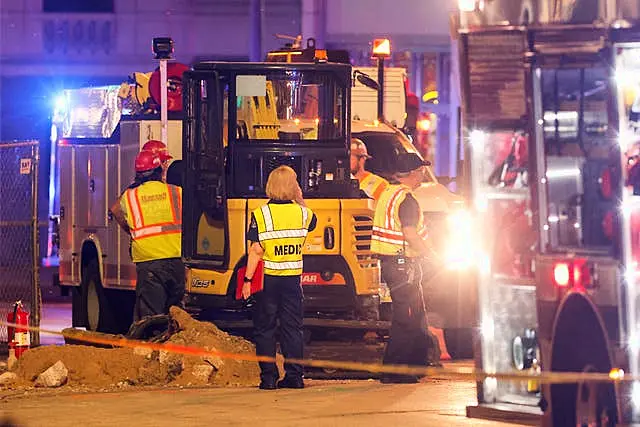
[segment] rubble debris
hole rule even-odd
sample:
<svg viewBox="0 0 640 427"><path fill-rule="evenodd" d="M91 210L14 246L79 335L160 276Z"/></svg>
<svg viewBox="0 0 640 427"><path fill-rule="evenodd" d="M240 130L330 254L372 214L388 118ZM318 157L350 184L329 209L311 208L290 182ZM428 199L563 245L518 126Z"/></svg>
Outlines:
<svg viewBox="0 0 640 427"><path fill-rule="evenodd" d="M8 386L13 384L18 381L18 376L13 372L4 372L4 373L0 375L0 386Z"/></svg>
<svg viewBox="0 0 640 427"><path fill-rule="evenodd" d="M193 347L210 351L237 355L236 358L223 358L214 354L204 356L174 353L166 351L154 351L145 347L119 348L103 344L101 348L87 345L75 345L96 334L91 332L65 330L65 339L75 344L32 348L22 355L15 368L16 382L9 384L0 384L4 388L24 388L33 386L35 380L41 384L58 382L46 380L44 372L59 362L66 371L66 387L83 387L89 390L105 390L130 386L153 386L166 385L178 387L192 385L239 386L256 386L259 382L259 368L257 362L248 360L255 355L255 346L245 339L227 334L211 323L197 321L177 307L172 307L170 315L173 327L162 337L162 341L170 344ZM99 334L99 338L112 337L119 340L124 337Z"/></svg>
<svg viewBox="0 0 640 427"><path fill-rule="evenodd" d="M217 371L218 370L222 367L224 363L223 359L219 356L215 355L208 355L202 357L202 360L207 363L214 367ZM205 346L205 350L209 352L216 352L216 348L206 347Z"/></svg>
<svg viewBox="0 0 640 427"><path fill-rule="evenodd" d="M133 351L135 355L143 357L149 359L151 359L153 351L153 349L145 347L135 347Z"/></svg>
<svg viewBox="0 0 640 427"><path fill-rule="evenodd" d="M208 384L211 376L214 371L214 367L208 364L201 364L197 365L193 365L192 372L193 377L199 379L202 384Z"/></svg>
<svg viewBox="0 0 640 427"><path fill-rule="evenodd" d="M68 371L63 362L59 360L53 365L43 372L38 376L35 382L35 387L58 387L66 383L68 376Z"/></svg>

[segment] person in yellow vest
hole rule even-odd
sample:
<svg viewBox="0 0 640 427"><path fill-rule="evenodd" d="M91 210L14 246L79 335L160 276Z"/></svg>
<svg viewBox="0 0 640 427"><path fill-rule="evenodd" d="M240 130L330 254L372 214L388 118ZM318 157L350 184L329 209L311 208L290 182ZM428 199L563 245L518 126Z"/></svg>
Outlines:
<svg viewBox="0 0 640 427"><path fill-rule="evenodd" d="M185 272L181 257L182 211L182 188L163 183L163 170L160 158L150 151L141 151L135 159L136 178L134 182L111 208L114 218L126 233L131 236L131 257L136 266L137 277L134 321L153 315L167 314L171 306L181 304L185 289Z"/></svg>
<svg viewBox="0 0 640 427"><path fill-rule="evenodd" d="M388 182L383 178L370 172L365 169L365 164L367 160L373 158L369 154L366 146L363 141L357 138L351 138L351 150L350 165L352 177L359 181L360 189L370 198L377 202L384 189L388 186Z"/></svg>
<svg viewBox="0 0 640 427"><path fill-rule="evenodd" d="M424 180L425 168L430 164L413 153L398 156L394 178L380 196L375 212L372 236L371 250L380 259L382 277L389 287L392 301L392 322L389 339L384 353L383 364L427 366L431 340L428 334L428 325L422 289L422 264L424 257L431 255L433 251L427 241L427 233L422 212L413 192ZM413 383L418 381L418 376L385 374L380 380L384 383Z"/></svg>
<svg viewBox="0 0 640 427"><path fill-rule="evenodd" d="M315 214L305 205L295 171L287 166L280 166L270 173L266 186L266 193L270 200L265 205L253 210L247 236L250 246L242 294L245 299L249 298L251 292L250 285L260 259L264 261L264 278L263 289L254 295L255 302L253 316L256 351L257 355L276 357L276 320L280 322L280 344L285 359L292 358L301 359L303 355L303 294L300 280L303 269L302 249L308 232L315 229L317 220ZM268 362L260 362L261 376L260 388L268 390L279 388L303 388L303 369L299 364L285 363L285 378L278 382L280 376L276 364Z"/></svg>

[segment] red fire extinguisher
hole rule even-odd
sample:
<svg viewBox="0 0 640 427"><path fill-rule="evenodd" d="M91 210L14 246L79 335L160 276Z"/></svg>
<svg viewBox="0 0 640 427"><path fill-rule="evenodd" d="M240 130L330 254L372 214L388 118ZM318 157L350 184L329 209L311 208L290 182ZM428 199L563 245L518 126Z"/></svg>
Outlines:
<svg viewBox="0 0 640 427"><path fill-rule="evenodd" d="M8 327L8 339L10 351L14 349L16 358L19 358L24 352L30 348L30 333L28 328L29 324L29 313L23 309L23 305L21 301L17 301L14 305L13 310L7 314L7 322L11 324L16 324L16 327Z"/></svg>

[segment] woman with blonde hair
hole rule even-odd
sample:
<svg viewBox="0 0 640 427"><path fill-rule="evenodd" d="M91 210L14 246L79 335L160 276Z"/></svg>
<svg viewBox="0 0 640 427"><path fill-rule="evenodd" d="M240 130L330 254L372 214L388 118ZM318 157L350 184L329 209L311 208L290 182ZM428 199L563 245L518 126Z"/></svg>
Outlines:
<svg viewBox="0 0 640 427"><path fill-rule="evenodd" d="M303 268L302 249L308 232L315 230L317 219L315 214L305 205L295 171L287 166L280 166L270 173L266 187L266 193L270 201L253 211L247 236L250 246L242 293L243 298L247 299L251 294L251 281L261 258L264 263L264 278L263 289L255 294L255 303L253 317L256 351L257 355L276 358L276 321L280 321L280 344L285 359L301 359L303 355L303 295L300 279ZM274 362L260 362L261 376L260 389L271 390L278 388L304 388L302 365L285 363L285 378L278 382L280 375Z"/></svg>

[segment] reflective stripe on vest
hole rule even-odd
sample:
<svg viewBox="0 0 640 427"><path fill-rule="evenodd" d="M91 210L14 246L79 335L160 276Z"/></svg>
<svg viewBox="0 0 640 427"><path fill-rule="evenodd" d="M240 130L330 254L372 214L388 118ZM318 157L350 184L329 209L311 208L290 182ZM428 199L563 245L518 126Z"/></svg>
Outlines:
<svg viewBox="0 0 640 427"><path fill-rule="evenodd" d="M170 225L164 225L150 226L135 230L131 230L131 236L135 239L139 239L147 237L151 237L160 235L176 233L180 233L182 228L180 224L172 224Z"/></svg>
<svg viewBox="0 0 640 427"><path fill-rule="evenodd" d="M399 185L389 185L385 190L378 201L378 203L374 217L371 248L372 252L383 255L393 255L404 254L410 257L414 257L420 255L413 250L405 240L399 216L399 209L406 196L411 193L409 188ZM420 209L417 227L418 235L423 239L427 237L427 230L424 224L423 215Z"/></svg>
<svg viewBox="0 0 640 427"><path fill-rule="evenodd" d="M308 228L313 214L308 208L292 203L281 204L269 203L253 211L258 230L258 238L264 251L263 255L265 274L279 276L293 276L301 274L303 266L302 255L303 245L308 233Z"/></svg>
<svg viewBox="0 0 640 427"><path fill-rule="evenodd" d="M292 261L276 262L272 261L264 260L264 265L265 269L276 270L291 270L298 269L302 270L303 266L303 261Z"/></svg>
<svg viewBox="0 0 640 427"><path fill-rule="evenodd" d="M181 257L182 210L181 195L180 188L157 181L152 181L143 184L133 189L126 190L124 196L132 240L132 255L134 263L157 259Z"/></svg>
<svg viewBox="0 0 640 427"><path fill-rule="evenodd" d="M364 176L360 182L360 189L366 193L369 197L373 199L377 202L380 197L389 184L386 180L370 172L365 172Z"/></svg>

